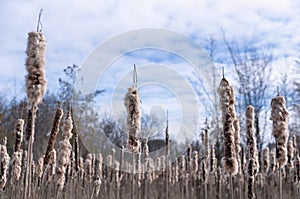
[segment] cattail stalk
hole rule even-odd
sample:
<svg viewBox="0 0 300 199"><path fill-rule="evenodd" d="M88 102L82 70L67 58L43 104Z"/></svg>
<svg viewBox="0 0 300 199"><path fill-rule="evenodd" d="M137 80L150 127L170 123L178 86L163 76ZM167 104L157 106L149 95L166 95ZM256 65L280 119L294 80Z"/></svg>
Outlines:
<svg viewBox="0 0 300 199"><path fill-rule="evenodd" d="M72 147L70 143L70 140L72 136L72 132L73 124L72 119L70 113L68 113L64 122L63 132L62 135L62 139L60 143L60 147L58 153L58 162L56 170L56 176L57 174L56 182L58 186L59 190L62 190L64 186L65 180L65 175L68 164L69 166Z"/></svg>
<svg viewBox="0 0 300 199"><path fill-rule="evenodd" d="M263 168L262 166L263 173L267 174L268 172L270 163L268 162L270 162L269 159L269 149L267 146L263 151L262 157L263 159Z"/></svg>
<svg viewBox="0 0 300 199"><path fill-rule="evenodd" d="M259 170L259 160L257 146L256 138L254 132L254 107L250 105L246 107L246 127L247 141L247 145L249 152L249 156L255 160L256 166L255 168Z"/></svg>
<svg viewBox="0 0 300 199"><path fill-rule="evenodd" d="M287 164L288 168L292 169L294 167L293 163L294 153L293 141L291 139L288 143L287 148L288 154L287 152L288 161L287 159Z"/></svg>
<svg viewBox="0 0 300 199"><path fill-rule="evenodd" d="M287 150L288 130L288 115L289 115L285 105L285 100L283 96L278 96L274 98L273 98L271 102L271 109L272 107L271 114L271 119L273 122L273 135L275 138L277 144L277 148L278 152L277 157L276 157L281 168L287 163Z"/></svg>
<svg viewBox="0 0 300 199"><path fill-rule="evenodd" d="M59 128L62 116L63 116L63 111L60 107L58 108L57 108L54 119L53 120L52 129L50 135L50 136L47 147L44 160L44 168L45 170L48 166L51 158L51 154L55 146L56 138L59 131Z"/></svg>
<svg viewBox="0 0 300 199"><path fill-rule="evenodd" d="M132 152L136 152L138 151L140 147L140 143L138 139L138 134L140 130L141 115L140 106L140 100L138 90L136 86L131 86L128 90L125 97L125 104L127 112L127 118L128 138L128 147Z"/></svg>
<svg viewBox="0 0 300 199"><path fill-rule="evenodd" d="M248 192L247 196L248 194L248 199L254 199L255 197L254 186L255 188L255 176L257 169L256 167L257 163L256 165L256 160L254 158L250 158L249 160L248 167Z"/></svg>
<svg viewBox="0 0 300 199"><path fill-rule="evenodd" d="M21 148L21 144L23 139L23 132L24 120L22 119L18 119L14 129L14 132L16 136L15 145L15 152L19 152Z"/></svg>
<svg viewBox="0 0 300 199"><path fill-rule="evenodd" d="M75 171L78 172L79 170L79 141L76 125L75 123L73 124L72 133L74 137L74 150L75 166ZM73 109L71 106L71 114L74 119L73 113Z"/></svg>
<svg viewBox="0 0 300 199"><path fill-rule="evenodd" d="M125 96L124 103L125 106L127 111L127 121L128 141L128 149L132 152L137 152L142 149L140 147L140 142L138 138L138 134L140 130L141 126L141 116L140 103L140 99L138 90L137 85L137 74L135 65L134 64L133 84L128 90Z"/></svg>
<svg viewBox="0 0 300 199"><path fill-rule="evenodd" d="M211 145L210 148L210 172L215 172L217 168L217 160L215 154L215 150L213 145Z"/></svg>
<svg viewBox="0 0 300 199"><path fill-rule="evenodd" d="M233 88L230 84L227 79L223 78L222 79L219 86L218 91L220 98L220 104L222 112L223 130L224 143L225 161L225 167L226 171L232 175L236 175L238 171L238 164L236 158L235 147L235 143L234 130L233 123L235 119L235 106L234 108L235 97Z"/></svg>
<svg viewBox="0 0 300 199"><path fill-rule="evenodd" d="M7 138L5 136L3 139L3 143L4 144L0 145L0 164L1 162L0 169L0 188L3 189L6 185L8 172L9 166L10 158L7 152L7 148L6 146L7 142Z"/></svg>
<svg viewBox="0 0 300 199"><path fill-rule="evenodd" d="M37 105L42 102L42 99L46 89L47 82L45 76L45 68L44 70L45 63L46 41L44 35L40 32L28 32L28 40L26 52L27 56L26 63L26 69L28 73L26 77L26 84L27 96L29 101L31 112L31 121L30 128L28 125L28 130L32 131L26 131L26 140L28 143L28 162L26 174L25 193L25 198L30 198L31 190L30 192L31 184L31 176L32 149L34 140L35 124ZM40 13L41 16L42 9Z"/></svg>

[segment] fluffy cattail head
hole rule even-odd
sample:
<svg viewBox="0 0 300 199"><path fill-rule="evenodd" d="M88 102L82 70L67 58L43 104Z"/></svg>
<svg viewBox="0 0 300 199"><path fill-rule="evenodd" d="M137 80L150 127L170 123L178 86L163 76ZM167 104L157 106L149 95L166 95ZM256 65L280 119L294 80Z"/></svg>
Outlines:
<svg viewBox="0 0 300 199"><path fill-rule="evenodd" d="M26 77L26 82L27 94L29 101L32 106L35 106L41 102L46 89L46 84L47 82L45 78L45 70L44 68L45 62L46 40L43 34L39 32L32 32L28 33L28 41L26 53L27 54L26 67L28 74Z"/></svg>
<svg viewBox="0 0 300 199"><path fill-rule="evenodd" d="M256 163L256 168L259 169L259 160L257 146L256 138L254 132L254 107L250 105L246 107L246 126L247 142L247 146L249 151L250 157L250 158L254 158Z"/></svg>
<svg viewBox="0 0 300 199"><path fill-rule="evenodd" d="M12 175L14 180L17 181L19 180L21 175L22 159L22 150L18 151L15 151L12 158Z"/></svg>
<svg viewBox="0 0 300 199"><path fill-rule="evenodd" d="M140 148L140 143L138 139L138 134L140 130L141 122L141 121L140 100L138 90L136 86L131 86L133 87L128 88L128 91L125 96L124 103L126 107L127 113L127 118L128 138L128 148L133 152L137 152Z"/></svg>
<svg viewBox="0 0 300 199"><path fill-rule="evenodd" d="M234 107L235 97L233 88L227 80L227 79L223 78L222 79L219 86L218 91L220 98L220 104L222 112L223 130L224 146L225 160L225 167L226 171L232 175L236 175L238 171L238 163L236 158L235 147L235 140L233 123L235 119L235 109Z"/></svg>
<svg viewBox="0 0 300 199"><path fill-rule="evenodd" d="M285 106L285 100L283 96L278 96L274 98L273 98L271 102L271 109L272 107L271 114L271 119L273 122L273 135L275 138L278 152L277 155L278 162L281 168L282 167L287 164L287 151L288 131L288 112Z"/></svg>

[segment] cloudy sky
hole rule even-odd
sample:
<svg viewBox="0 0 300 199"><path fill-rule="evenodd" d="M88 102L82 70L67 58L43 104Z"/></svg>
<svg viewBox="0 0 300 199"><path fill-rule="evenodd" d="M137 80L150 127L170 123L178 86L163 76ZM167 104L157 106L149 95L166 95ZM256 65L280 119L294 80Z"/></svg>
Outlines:
<svg viewBox="0 0 300 199"><path fill-rule="evenodd" d="M43 31L47 39L46 67L48 84L48 90L56 91L58 87L58 77L63 77L63 70L66 66L74 64L83 65L91 53L101 44L119 34L142 28L160 28L174 31L191 38L200 45L211 35L221 40L221 28L228 38L255 43L261 45L267 44L273 47L274 54L280 67L293 65L293 60L299 55L300 31L300 3L295 0L227 0L223 1L211 0L189 0L185 1L179 0L166 1L162 0L148 0L142 1L134 0L128 1L80 0L53 0L49 1L33 0L14 0L8 1L0 0L0 92L7 92L11 95L19 97L25 96L24 82L26 73L24 64L27 39L27 33L36 29L37 19L40 7L44 9L42 17ZM141 65L156 63L167 65L173 64L182 68L188 68L170 54L166 55L156 52L145 51L144 53L129 54L116 61L114 65L125 66L121 69L111 70L110 75L119 74L113 79L118 81L129 72L134 62ZM186 77L194 71L190 70L179 71L180 69L176 71ZM106 96L107 100L112 96ZM228 56L225 51L223 55ZM149 55L146 59L144 55ZM110 83L108 79L106 84Z"/></svg>

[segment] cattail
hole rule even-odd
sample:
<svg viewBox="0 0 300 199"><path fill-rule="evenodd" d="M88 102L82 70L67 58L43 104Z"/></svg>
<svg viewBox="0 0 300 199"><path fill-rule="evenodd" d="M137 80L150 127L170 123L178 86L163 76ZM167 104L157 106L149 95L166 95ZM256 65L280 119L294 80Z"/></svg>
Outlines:
<svg viewBox="0 0 300 199"><path fill-rule="evenodd" d="M94 188L93 195L96 197L98 197L100 190L101 184L101 180L99 176L96 176L96 179L94 181Z"/></svg>
<svg viewBox="0 0 300 199"><path fill-rule="evenodd" d="M46 40L44 36L41 32L31 32L29 33L28 34L28 41L26 53L27 54L26 67L28 74L26 77L26 81L27 95L31 106L35 106L41 102L46 89L46 84L47 82L45 78L45 70L44 68L45 62Z"/></svg>
<svg viewBox="0 0 300 199"><path fill-rule="evenodd" d="M21 145L23 137L23 132L24 120L22 119L18 119L14 129L14 132L16 136L15 145L15 152L19 151L17 152L19 152L21 148Z"/></svg>
<svg viewBox="0 0 300 199"><path fill-rule="evenodd" d="M1 163L0 168L0 187L2 190L5 186L7 181L7 177L8 173L9 165L10 158L7 152L6 143L7 145L7 139L5 136L3 139L3 143L4 144L0 145L0 159Z"/></svg>
<svg viewBox="0 0 300 199"><path fill-rule="evenodd" d="M208 125L206 125L206 128L205 126L204 130L201 135L203 150L203 156L206 158L208 155Z"/></svg>
<svg viewBox="0 0 300 199"><path fill-rule="evenodd" d="M207 183L208 177L208 171L206 167L206 162L204 158L201 162L202 174L202 181L203 183Z"/></svg>
<svg viewBox="0 0 300 199"><path fill-rule="evenodd" d="M238 119L235 119L233 123L235 134L235 149L237 154L239 154L240 150L241 152L240 141L240 123Z"/></svg>
<svg viewBox="0 0 300 199"><path fill-rule="evenodd" d="M217 160L215 156L215 150L213 145L211 145L210 148L210 166L209 164L210 168L210 172L215 172L217 167Z"/></svg>
<svg viewBox="0 0 300 199"><path fill-rule="evenodd" d="M43 173L44 158L45 157L41 157L40 159L39 157L38 163L36 169L36 174L38 178L38 185L40 185L41 180Z"/></svg>
<svg viewBox="0 0 300 199"><path fill-rule="evenodd" d="M49 184L51 182L54 174L55 174L56 162L56 150L54 149L50 152L49 157L50 157L48 166L49 167L45 168L45 172L46 180Z"/></svg>
<svg viewBox="0 0 300 199"><path fill-rule="evenodd" d="M254 185L256 170L257 172L256 164L256 160L254 158L250 158L249 160L248 167L248 199L252 199L255 198L255 194L254 189L255 183Z"/></svg>
<svg viewBox="0 0 300 199"><path fill-rule="evenodd" d="M268 172L269 168L269 149L267 146L263 151L262 157L263 159L263 166L262 168L264 173L266 174Z"/></svg>
<svg viewBox="0 0 300 199"><path fill-rule="evenodd" d="M21 175L22 159L22 150L18 151L16 151L13 153L12 160L12 176L15 181L18 181L19 180Z"/></svg>
<svg viewBox="0 0 300 199"><path fill-rule="evenodd" d="M180 155L179 166L179 177L180 179L184 179L185 178L186 164L185 157L183 154L181 157Z"/></svg>
<svg viewBox="0 0 300 199"><path fill-rule="evenodd" d="M70 157L72 149L72 147L69 140L70 140L72 136L72 132L71 132L73 127L71 115L68 113L64 122L64 124L62 136L62 141L60 142L60 146L58 154L58 164L56 170L57 177L56 181L60 190L62 190L64 186L65 181L65 177L66 169L70 162Z"/></svg>
<svg viewBox="0 0 300 199"><path fill-rule="evenodd" d="M114 170L113 175L113 177L115 182L115 186L118 187L120 187L121 184L119 176L120 165L118 161L116 160L114 160L113 167L114 165L113 169L114 167L113 172ZM138 179L139 187L140 185L140 179ZM140 174L139 175L140 177Z"/></svg>
<svg viewBox="0 0 300 199"><path fill-rule="evenodd" d="M287 154L288 159L287 161L287 165L290 169L294 167L293 163L294 153L293 141L291 139L288 143L287 148L288 153Z"/></svg>
<svg viewBox="0 0 300 199"><path fill-rule="evenodd" d="M32 127L33 121L34 120L35 122L36 114L37 109L35 108L31 109L28 109L27 121L25 131L25 140L28 144L31 138L31 142L35 141L34 140L34 138L32 135L31 137L32 133L32 128L33 128L35 127Z"/></svg>
<svg viewBox="0 0 300 199"><path fill-rule="evenodd" d="M233 87L230 84L225 78L222 78L222 79L219 86L218 91L220 98L220 104L222 112L223 130L224 143L225 161L225 167L226 171L232 175L236 175L238 171L238 164L236 159L235 146L235 140L233 123L235 119L235 110L234 105L235 99Z"/></svg>
<svg viewBox="0 0 300 199"><path fill-rule="evenodd" d="M92 175L92 154L89 153L87 156L86 161L85 159L84 166L85 176L88 182L89 180L90 182Z"/></svg>
<svg viewBox="0 0 300 199"><path fill-rule="evenodd" d="M140 147L140 143L138 138L138 134L140 130L141 121L140 100L138 90L137 88L134 84L132 87L128 88L128 92L127 92L124 100L125 100L124 104L125 104L127 112L127 118L128 138L128 147L132 152L136 152L138 151Z"/></svg>
<svg viewBox="0 0 300 199"><path fill-rule="evenodd" d="M72 132L74 139L74 155L75 167L75 171L78 172L79 170L79 141L78 134L76 126L76 123L73 124ZM74 118L73 115L73 108L71 107L70 109L72 118Z"/></svg>
<svg viewBox="0 0 300 199"><path fill-rule="evenodd" d="M276 155L275 151L273 149L270 153L270 169L273 174L275 172L277 168Z"/></svg>
<svg viewBox="0 0 300 199"><path fill-rule="evenodd" d="M165 133L165 137L166 151L166 156L170 155L169 154L169 149L170 137L169 133L168 118L168 111L167 114L166 126Z"/></svg>
<svg viewBox="0 0 300 199"><path fill-rule="evenodd" d="M102 171L103 157L101 153L99 153L97 164L97 177L98 175L101 180L102 178Z"/></svg>
<svg viewBox="0 0 300 199"><path fill-rule="evenodd" d="M22 156L22 164L24 168L22 170L22 176L25 181L25 177L27 168L28 157L27 152L28 151L24 150Z"/></svg>
<svg viewBox="0 0 300 199"><path fill-rule="evenodd" d="M148 171L146 175L147 175L147 179L149 180L150 184L151 184L154 179L155 175L155 171L154 173L155 168L154 163L152 158L148 158L148 166L147 164Z"/></svg>
<svg viewBox="0 0 300 199"><path fill-rule="evenodd" d="M277 148L278 152L277 157L276 157L281 168L287 163L287 142L289 134L288 131L288 112L285 106L285 100L283 96L278 96L274 98L273 98L271 102L271 109L272 107L271 114L271 119L273 122L273 135L275 138L277 144Z"/></svg>
<svg viewBox="0 0 300 199"><path fill-rule="evenodd" d="M300 182L300 160L299 156L296 156L295 161L294 177L294 183L297 184Z"/></svg>
<svg viewBox="0 0 300 199"><path fill-rule="evenodd" d="M254 107L250 105L246 107L246 127L247 141L247 145L249 152L249 156L255 160L256 166L255 168L259 170L259 163L258 152L257 147L256 138L254 134Z"/></svg>
<svg viewBox="0 0 300 199"><path fill-rule="evenodd" d="M292 139L293 147L295 150L297 150L297 144L296 135L292 135ZM295 152L296 152L296 151L295 151Z"/></svg>
<svg viewBox="0 0 300 199"><path fill-rule="evenodd" d="M191 170L194 176L196 176L196 174L198 171L198 153L197 151L193 151L192 156L191 166Z"/></svg>
<svg viewBox="0 0 300 199"><path fill-rule="evenodd" d="M178 161L175 161L173 166L172 169L172 181L171 179L172 184L174 184L178 182L178 176L179 172L178 169Z"/></svg>
<svg viewBox="0 0 300 199"><path fill-rule="evenodd" d="M44 160L44 168L46 169L48 166L51 156L50 156L55 146L56 138L59 131L60 122L63 115L63 110L61 108L57 108L54 119L53 120L52 129L50 135L50 136L47 147Z"/></svg>
<svg viewBox="0 0 300 199"><path fill-rule="evenodd" d="M79 159L79 178L80 180L83 179L84 175L84 168L83 163L83 159L81 156Z"/></svg>

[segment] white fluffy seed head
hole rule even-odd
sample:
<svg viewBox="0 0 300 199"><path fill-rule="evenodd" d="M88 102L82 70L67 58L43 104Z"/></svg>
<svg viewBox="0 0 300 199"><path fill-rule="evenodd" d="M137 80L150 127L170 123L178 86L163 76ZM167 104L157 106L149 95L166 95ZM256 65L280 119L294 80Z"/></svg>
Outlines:
<svg viewBox="0 0 300 199"><path fill-rule="evenodd" d="M140 101L139 94L138 90L136 86L131 86L133 87L128 88L128 91L125 96L124 102L127 112L127 121L128 141L128 148L133 152L138 152L140 149L140 142L138 139L138 134L140 130L141 124L141 118Z"/></svg>

